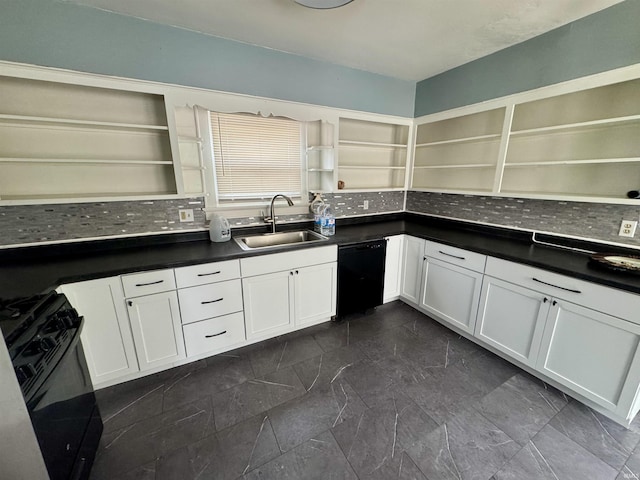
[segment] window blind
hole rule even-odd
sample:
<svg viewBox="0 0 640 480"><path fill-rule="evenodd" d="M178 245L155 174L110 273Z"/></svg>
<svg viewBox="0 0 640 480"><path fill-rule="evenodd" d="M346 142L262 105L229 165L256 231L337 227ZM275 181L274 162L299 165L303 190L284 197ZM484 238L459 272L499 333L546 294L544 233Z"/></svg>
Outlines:
<svg viewBox="0 0 640 480"><path fill-rule="evenodd" d="M279 192L294 197L301 197L301 124L294 120L278 117L265 117L249 114L229 114L210 112L214 161L219 203L238 202L270 198Z"/></svg>

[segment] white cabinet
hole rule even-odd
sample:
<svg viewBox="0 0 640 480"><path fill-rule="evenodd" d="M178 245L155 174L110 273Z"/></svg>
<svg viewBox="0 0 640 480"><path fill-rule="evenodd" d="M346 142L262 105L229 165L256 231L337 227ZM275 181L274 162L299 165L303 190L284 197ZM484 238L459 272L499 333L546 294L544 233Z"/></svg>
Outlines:
<svg viewBox="0 0 640 480"><path fill-rule="evenodd" d="M179 360L185 358L185 349L177 295L175 291L161 293L133 298L127 300L127 306L131 327L137 350L140 369L147 370L169 364Z"/></svg>
<svg viewBox="0 0 640 480"><path fill-rule="evenodd" d="M333 262L294 270L293 281L294 323L296 327L304 327L325 321L336 314L337 276L337 263Z"/></svg>
<svg viewBox="0 0 640 480"><path fill-rule="evenodd" d="M81 338L92 382L95 387L137 372L138 366L134 344L125 306L122 288L119 277L113 277L65 285L59 288L69 299L80 315L84 317L84 322Z"/></svg>
<svg viewBox="0 0 640 480"><path fill-rule="evenodd" d="M415 306L419 304L420 289L422 273L422 266L424 259L425 240L405 235L403 247L402 258L401 291L400 296L409 303Z"/></svg>
<svg viewBox="0 0 640 480"><path fill-rule="evenodd" d="M395 300L400 297L401 285L401 276L403 235L395 235L397 236L384 237L387 243L386 248L385 270L384 281L383 302L386 303Z"/></svg>
<svg viewBox="0 0 640 480"><path fill-rule="evenodd" d="M638 345L640 341L640 325L629 322L561 300L553 299L544 332L537 368L540 372L568 387L592 401L616 413L624 418L628 416L640 384L640 358L638 354Z"/></svg>
<svg viewBox="0 0 640 480"><path fill-rule="evenodd" d="M266 338L288 330L293 326L293 316L291 312L292 286L288 277L293 276L293 271L285 271L245 278L242 280L244 303L245 321L248 339L259 338Z"/></svg>
<svg viewBox="0 0 640 480"><path fill-rule="evenodd" d="M245 341L245 328L243 312L243 302L239 260L226 261L182 267L174 269L177 288L187 356L192 357L218 353L240 345Z"/></svg>
<svg viewBox="0 0 640 480"><path fill-rule="evenodd" d="M475 336L513 358L531 367L535 367L538 355L545 320L549 310L550 300L549 296L486 275L483 284L475 331Z"/></svg>
<svg viewBox="0 0 640 480"><path fill-rule="evenodd" d="M419 302L419 307L428 313L468 333L472 334L475 328L476 317L479 300L486 256L456 248L427 241L425 245L426 260L423 264L423 272Z"/></svg>
<svg viewBox="0 0 640 480"><path fill-rule="evenodd" d="M604 413L623 423L630 421L640 408L637 398L640 391L640 357L637 352L640 341L640 326L637 322L637 313L640 309L640 296L535 268L489 257L487 264L475 335L479 339L568 389Z"/></svg>
<svg viewBox="0 0 640 480"><path fill-rule="evenodd" d="M329 246L305 250L242 259L241 264L244 307L247 338L251 340L268 338L297 328L301 328L329 320L336 312L337 266L337 246Z"/></svg>

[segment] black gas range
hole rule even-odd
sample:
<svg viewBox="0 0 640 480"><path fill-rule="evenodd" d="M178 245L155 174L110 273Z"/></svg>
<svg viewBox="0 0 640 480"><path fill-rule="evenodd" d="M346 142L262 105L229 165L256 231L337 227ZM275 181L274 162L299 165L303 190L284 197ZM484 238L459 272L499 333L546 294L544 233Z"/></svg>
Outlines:
<svg viewBox="0 0 640 480"><path fill-rule="evenodd" d="M102 424L80 340L80 335L84 320L69 303L65 296L52 291L46 294L23 298L0 301L0 326L42 453L51 480L84 479L88 478L102 430Z"/></svg>

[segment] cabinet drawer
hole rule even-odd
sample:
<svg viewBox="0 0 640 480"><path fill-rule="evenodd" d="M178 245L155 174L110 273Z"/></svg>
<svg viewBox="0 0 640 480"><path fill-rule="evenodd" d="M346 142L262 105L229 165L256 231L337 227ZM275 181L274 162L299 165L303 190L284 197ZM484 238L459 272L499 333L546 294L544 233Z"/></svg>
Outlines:
<svg viewBox="0 0 640 480"><path fill-rule="evenodd" d="M231 260L229 261L219 262L183 267L174 269L177 288L182 288L202 285L215 282L219 282L233 279L240 278L240 265L239 260Z"/></svg>
<svg viewBox="0 0 640 480"><path fill-rule="evenodd" d="M192 323L183 327L187 356L191 357L205 353L218 351L245 341L245 334L244 317L242 312L238 312L220 317Z"/></svg>
<svg viewBox="0 0 640 480"><path fill-rule="evenodd" d="M485 255L465 250L459 248L428 241L426 241L425 254L430 257L438 259L479 272L484 272L485 268L486 259Z"/></svg>
<svg viewBox="0 0 640 480"><path fill-rule="evenodd" d="M178 291L182 322L184 324L241 311L243 307L241 281L238 279L182 289Z"/></svg>
<svg viewBox="0 0 640 480"><path fill-rule="evenodd" d="M121 279L125 295L127 298L158 293L176 289L174 273L172 269L168 269L124 275L120 277Z"/></svg>
<svg viewBox="0 0 640 480"><path fill-rule="evenodd" d="M640 309L640 295L627 292L529 266L494 258L488 256L485 274L561 299L565 300L639 324L637 313Z"/></svg>

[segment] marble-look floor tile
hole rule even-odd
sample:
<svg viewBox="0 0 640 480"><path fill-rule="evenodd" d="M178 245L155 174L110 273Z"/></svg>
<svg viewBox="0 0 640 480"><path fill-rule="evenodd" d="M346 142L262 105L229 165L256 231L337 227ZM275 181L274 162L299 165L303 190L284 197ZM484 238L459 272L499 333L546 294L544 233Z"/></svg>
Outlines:
<svg viewBox="0 0 640 480"><path fill-rule="evenodd" d="M550 421L550 425L616 469L621 469L640 441L640 433L625 428L578 402L572 402Z"/></svg>
<svg viewBox="0 0 640 480"><path fill-rule="evenodd" d="M636 480L640 479L640 445L636 447L636 448L629 457L620 472L616 480Z"/></svg>
<svg viewBox="0 0 640 480"><path fill-rule="evenodd" d="M412 401L401 395L380 403L377 407L365 411L360 415L332 428L332 432L357 474L361 478L381 479L411 477L412 472L420 479L419 471L411 461L405 463L404 450L407 446L413 446L437 427L434 421Z"/></svg>
<svg viewBox="0 0 640 480"><path fill-rule="evenodd" d="M294 365L294 370L302 382L306 390L310 391L341 377L347 369L360 361L364 356L359 347L351 345L339 348L310 359L306 360Z"/></svg>
<svg viewBox="0 0 640 480"><path fill-rule="evenodd" d="M216 429L221 430L253 416L258 415L280 404L304 394L306 390L291 367L286 367L263 377L250 380L242 384L222 392L212 395Z"/></svg>
<svg viewBox="0 0 640 480"><path fill-rule="evenodd" d="M200 479L231 480L239 477L257 467L279 456L280 452L268 418L264 415L251 418L222 431L182 448L161 456L156 463L156 480L195 480Z"/></svg>
<svg viewBox="0 0 640 480"><path fill-rule="evenodd" d="M521 371L519 368L490 352L486 351L467 358L463 358L457 367L466 372L476 388L485 394L490 392L502 384Z"/></svg>
<svg viewBox="0 0 640 480"><path fill-rule="evenodd" d="M552 427L547 425L514 457L493 476L494 480L591 480L614 480L618 472L564 435Z"/></svg>
<svg viewBox="0 0 640 480"><path fill-rule="evenodd" d="M163 410L164 389L177 379L190 372L194 372L207 365L205 361L198 361L154 374L97 391L96 396L101 413L105 432L114 431L150 417L160 414ZM194 401L195 397L189 400Z"/></svg>
<svg viewBox="0 0 640 480"><path fill-rule="evenodd" d="M309 335L305 335L287 340L272 342L267 342L264 348L254 351L249 355L254 372L257 377L282 369L300 362L301 361L317 356L324 352L320 346L313 337Z"/></svg>
<svg viewBox="0 0 640 480"><path fill-rule="evenodd" d="M311 392L281 405L269 411L269 415L279 446L283 452L288 451L311 438L347 420L359 417L367 408L360 398L347 382L339 378L334 381L314 388Z"/></svg>
<svg viewBox="0 0 640 480"><path fill-rule="evenodd" d="M370 407L372 407L394 395L394 379L382 368L375 363L369 360L363 360L353 365L341 372L341 378L343 378L349 383L364 402Z"/></svg>
<svg viewBox="0 0 640 480"><path fill-rule="evenodd" d="M356 343L369 359L373 361L378 361L391 356L406 355L415 349L422 348L424 344L424 339L421 339L410 330L401 326L387 330L372 337Z"/></svg>
<svg viewBox="0 0 640 480"><path fill-rule="evenodd" d="M134 470L118 476L119 480L156 480L156 469L155 462L151 462L147 464L134 469ZM93 476L89 477L93 479Z"/></svg>
<svg viewBox="0 0 640 480"><path fill-rule="evenodd" d="M336 480L357 480L357 477L330 432L325 432L300 445L294 449L257 468L244 476L245 480L255 480L259 479L270 480L323 480L327 479Z"/></svg>
<svg viewBox="0 0 640 480"><path fill-rule="evenodd" d="M169 410L198 398L226 390L254 378L253 371L248 357L244 356L223 354L207 359L206 367L185 373L164 386L164 400L163 407L164 411Z"/></svg>
<svg viewBox="0 0 640 480"><path fill-rule="evenodd" d="M143 465L166 453L199 440L214 431L213 424L213 412L210 399L207 397L176 409L144 420L118 430L104 434L101 443L93 468L94 478L116 478L121 474Z"/></svg>
<svg viewBox="0 0 640 480"><path fill-rule="evenodd" d="M430 370L430 375L416 384L402 385L403 391L419 405L434 420L439 424L444 423L449 417L478 403L483 395L473 384L467 373L455 366L450 368L435 370Z"/></svg>
<svg viewBox="0 0 640 480"><path fill-rule="evenodd" d="M484 397L476 407L479 412L520 444L524 445L558 413L567 404L568 398L551 387L545 387L542 382L526 374L517 374L500 386Z"/></svg>
<svg viewBox="0 0 640 480"><path fill-rule="evenodd" d="M503 432L477 412L469 410L455 416L418 442L407 448L407 452L424 474L430 479L457 480L487 480L501 467L518 452L520 446Z"/></svg>

